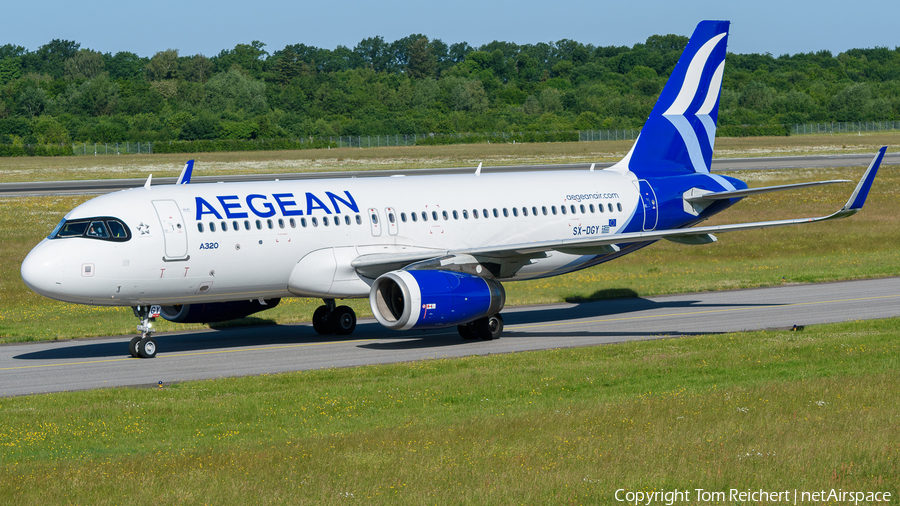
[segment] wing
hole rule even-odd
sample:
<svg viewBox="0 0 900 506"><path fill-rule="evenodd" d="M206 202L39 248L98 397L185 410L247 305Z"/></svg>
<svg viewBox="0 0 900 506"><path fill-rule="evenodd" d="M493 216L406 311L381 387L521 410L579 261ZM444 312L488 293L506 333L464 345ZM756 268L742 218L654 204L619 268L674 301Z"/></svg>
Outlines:
<svg viewBox="0 0 900 506"><path fill-rule="evenodd" d="M598 238L563 239L537 242L499 245L436 252L432 250L419 253L362 255L350 264L366 277L374 277L394 269L438 268L456 270L466 270L478 263L498 263L504 266L497 275L502 278L508 277L531 259L545 256L550 250L574 254L600 254L617 252L620 245L664 239L691 244L700 244L716 241L714 233L761 229L820 222L848 217L862 209L886 150L883 146L874 158L845 205L837 211L827 216L699 227L614 234ZM731 194L730 198L735 197L734 192L720 192L711 196L716 199L721 194ZM831 181L812 184L831 184ZM789 189L784 187L770 187L768 188ZM802 187L803 184L786 186Z"/></svg>

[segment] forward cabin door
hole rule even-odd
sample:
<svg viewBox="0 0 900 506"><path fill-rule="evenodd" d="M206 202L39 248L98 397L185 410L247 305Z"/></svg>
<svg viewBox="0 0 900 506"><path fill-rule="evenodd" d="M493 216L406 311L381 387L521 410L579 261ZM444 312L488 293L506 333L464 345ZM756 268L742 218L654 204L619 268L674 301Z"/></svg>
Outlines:
<svg viewBox="0 0 900 506"><path fill-rule="evenodd" d="M181 213L177 203L173 200L156 200L152 202L158 216L163 233L165 244L165 260L182 260L187 259L188 243L185 224Z"/></svg>

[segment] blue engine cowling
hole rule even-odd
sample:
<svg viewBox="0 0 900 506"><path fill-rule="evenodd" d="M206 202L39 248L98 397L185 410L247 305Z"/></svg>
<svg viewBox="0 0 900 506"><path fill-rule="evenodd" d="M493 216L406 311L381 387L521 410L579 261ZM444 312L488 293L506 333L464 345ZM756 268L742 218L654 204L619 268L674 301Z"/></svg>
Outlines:
<svg viewBox="0 0 900 506"><path fill-rule="evenodd" d="M239 319L264 310L274 308L280 302L280 298L264 299L265 305L261 304L258 300L246 300L212 303L176 305L172 306L162 306L160 316L166 320L181 323L211 323Z"/></svg>
<svg viewBox="0 0 900 506"><path fill-rule="evenodd" d="M498 281L460 272L435 270L391 271L377 278L371 288L369 299L371 308L377 320L387 328L398 330L436 328L467 323L499 312L505 304L505 291Z"/></svg>

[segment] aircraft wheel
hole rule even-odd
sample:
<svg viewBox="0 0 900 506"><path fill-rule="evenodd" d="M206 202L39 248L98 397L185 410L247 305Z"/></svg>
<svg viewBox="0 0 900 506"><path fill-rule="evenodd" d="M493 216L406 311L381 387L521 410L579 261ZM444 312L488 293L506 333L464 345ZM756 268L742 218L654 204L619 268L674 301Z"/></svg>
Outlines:
<svg viewBox="0 0 900 506"><path fill-rule="evenodd" d="M503 318L498 314L479 319L474 322L473 321L475 334L482 340L488 341L499 338L503 330Z"/></svg>
<svg viewBox="0 0 900 506"><path fill-rule="evenodd" d="M355 330L357 318L353 309L348 306L338 306L328 318L332 324L334 329L334 333L338 335L346 335L350 334Z"/></svg>
<svg viewBox="0 0 900 506"><path fill-rule="evenodd" d="M155 340L151 337L141 339L138 345L138 350L140 358L152 358L156 356L157 352L157 344Z"/></svg>
<svg viewBox="0 0 900 506"><path fill-rule="evenodd" d="M472 327L473 327L472 323L466 323L468 324L458 325L458 332L463 339L467 340L471 340L478 339L478 335L475 332Z"/></svg>
<svg viewBox="0 0 900 506"><path fill-rule="evenodd" d="M136 336L132 338L129 344L129 351L130 355L134 358L140 358L139 349L139 345L141 340L141 336Z"/></svg>
<svg viewBox="0 0 900 506"><path fill-rule="evenodd" d="M329 313L326 306L322 305L315 310L312 319L313 327L316 332L321 335L326 335L333 334L335 330L330 324L329 319Z"/></svg>

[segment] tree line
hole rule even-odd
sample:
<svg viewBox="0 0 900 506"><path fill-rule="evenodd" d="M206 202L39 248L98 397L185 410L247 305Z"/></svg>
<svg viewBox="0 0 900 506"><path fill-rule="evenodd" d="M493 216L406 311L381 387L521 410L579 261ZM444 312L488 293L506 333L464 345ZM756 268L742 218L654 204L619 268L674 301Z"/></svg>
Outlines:
<svg viewBox="0 0 900 506"><path fill-rule="evenodd" d="M634 128L641 127L689 39L676 35L655 35L633 46L596 46L565 39L553 43L519 44L497 41L475 48L464 42L449 45L418 33L389 43L379 36L364 39L351 49L343 45L331 50L296 43L270 53L260 41L237 45L214 56L184 55L171 48L146 58L130 52L102 53L81 47L76 41L54 40L32 51L13 44L0 45L0 144L50 144L141 141L267 139L328 136L480 132L523 132ZM769 54L728 54L720 106L719 125L770 125L808 122L900 120L900 48L851 49L835 56L828 51L777 56Z"/></svg>

